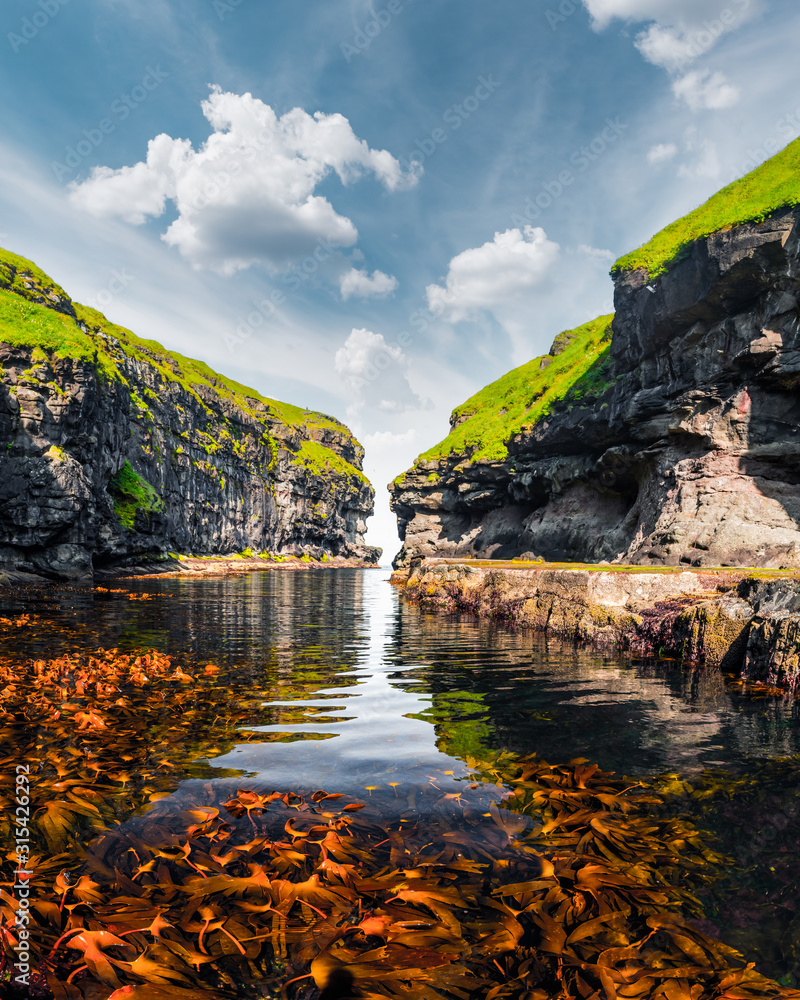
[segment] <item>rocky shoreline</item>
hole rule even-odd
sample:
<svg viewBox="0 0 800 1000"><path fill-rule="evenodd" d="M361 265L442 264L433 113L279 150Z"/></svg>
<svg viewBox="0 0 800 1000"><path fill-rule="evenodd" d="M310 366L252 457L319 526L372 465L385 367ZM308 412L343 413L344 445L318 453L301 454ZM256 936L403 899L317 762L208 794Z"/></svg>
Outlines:
<svg viewBox="0 0 800 1000"><path fill-rule="evenodd" d="M796 573L725 569L691 570L595 567L591 568L506 563L484 564L433 559L394 573L391 581L401 588L406 598L424 607L451 612L465 612L553 635L617 649L641 656L663 656L695 664L703 664L739 674L744 679L793 693L800 691L800 577Z"/></svg>
<svg viewBox="0 0 800 1000"><path fill-rule="evenodd" d="M96 571L93 575L93 582L99 584L136 579L159 578L216 577L239 576L251 573L275 570L292 572L315 570L356 569L380 569L376 562L338 556L322 560L293 557L268 558L257 556L250 557L238 555L222 556L206 556L176 555L152 561L132 562L127 565L119 565ZM33 573L13 571L0 572L0 598L20 588L47 588L63 586L66 581L52 580Z"/></svg>
<svg viewBox="0 0 800 1000"><path fill-rule="evenodd" d="M158 569L154 572L155 567L140 566L125 570L119 570L107 578L117 580L148 577L214 577L240 575L273 570L286 571L298 571L344 569L378 569L376 562L369 562L355 558L335 557L325 560L306 559L293 557L270 558L237 556L213 556L207 557L179 556L174 559L158 564Z"/></svg>

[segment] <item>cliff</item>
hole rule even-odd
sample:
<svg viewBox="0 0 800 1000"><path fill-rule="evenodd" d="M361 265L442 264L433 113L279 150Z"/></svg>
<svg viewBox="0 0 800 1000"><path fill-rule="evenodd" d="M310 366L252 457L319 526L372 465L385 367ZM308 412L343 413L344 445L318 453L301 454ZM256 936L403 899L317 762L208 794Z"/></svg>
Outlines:
<svg viewBox="0 0 800 1000"><path fill-rule="evenodd" d="M615 265L615 314L558 336L551 352L490 385L453 413L451 436L419 458L412 469L389 486L404 545L396 564L431 555L659 565L800 567L800 310L800 140Z"/></svg>
<svg viewBox="0 0 800 1000"><path fill-rule="evenodd" d="M93 568L117 566L170 553L227 554L248 549L321 558L338 556L376 562L380 552L364 544L365 520L373 511L374 492L361 470L364 451L345 426L331 417L271 400L214 372L203 363L180 356L109 322L102 314L78 304L30 261L0 250L0 570L74 579L92 574Z"/></svg>

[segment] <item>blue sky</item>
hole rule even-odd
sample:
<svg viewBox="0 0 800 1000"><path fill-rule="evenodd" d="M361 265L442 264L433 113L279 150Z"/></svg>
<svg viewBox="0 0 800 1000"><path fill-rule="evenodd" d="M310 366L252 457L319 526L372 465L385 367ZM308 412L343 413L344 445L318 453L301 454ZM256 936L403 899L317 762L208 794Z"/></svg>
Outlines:
<svg viewBox="0 0 800 1000"><path fill-rule="evenodd" d="M612 309L611 262L800 134L800 11L793 0L460 0L40 0L14 0L2 6L0 244L35 260L79 300L100 307L111 319L279 398L346 419L367 449L366 469L379 493L369 536L391 556L399 546L383 485L447 432L451 408L511 368L546 351L556 333Z"/></svg>

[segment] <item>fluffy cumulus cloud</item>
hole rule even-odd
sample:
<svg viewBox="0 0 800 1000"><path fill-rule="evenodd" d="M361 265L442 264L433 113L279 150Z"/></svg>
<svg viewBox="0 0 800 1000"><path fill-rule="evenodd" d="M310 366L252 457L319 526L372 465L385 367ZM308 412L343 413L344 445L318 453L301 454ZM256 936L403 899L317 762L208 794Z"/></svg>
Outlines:
<svg viewBox="0 0 800 1000"><path fill-rule="evenodd" d="M472 325L455 332L458 338L474 338L474 350L483 353L492 364L498 351L509 352L511 364L520 364L549 349L555 332L567 325L584 322L588 318L611 310L611 287L607 274L615 256L610 251L583 244L562 249L539 227L528 226L495 234L493 240L462 252L451 259L444 283L427 286L428 322L440 325L436 335L448 336L447 325L469 320Z"/></svg>
<svg viewBox="0 0 800 1000"><path fill-rule="evenodd" d="M415 409L428 405L413 390L408 380L408 359L401 345L388 344L383 335L364 329L353 329L343 346L336 352L334 366L337 373L345 384L352 401L348 412L351 416L366 407L386 413L397 413L409 409Z"/></svg>
<svg viewBox="0 0 800 1000"><path fill-rule="evenodd" d="M514 300L544 286L551 280L553 267L559 257L560 249L558 244L549 240L543 228L527 226L522 230L517 228L494 234L494 239L479 247L466 250L452 258L444 285L433 284L427 287L428 306L431 312L450 322L466 319L480 310L492 312Z"/></svg>
<svg viewBox="0 0 800 1000"><path fill-rule="evenodd" d="M690 66L712 49L721 37L742 26L763 4L764 0L730 0L726 5L717 0L583 0L596 30L604 30L615 18L633 22L651 22L635 37L635 44L646 60L667 70L673 78L673 90L676 96L684 100L692 110L729 108L738 101L739 91L721 72L689 70Z"/></svg>
<svg viewBox="0 0 800 1000"><path fill-rule="evenodd" d="M120 169L96 167L86 181L71 185L72 202L95 216L116 216L136 225L163 214L171 201L178 215L162 236L196 267L231 273L260 262L274 271L283 269L325 247L325 252L353 246L359 236L353 221L337 213L327 198L315 193L320 183L334 172L345 186L372 174L391 192L416 184L419 172L405 172L389 151L372 149L354 133L348 120L340 114L308 113L298 107L279 117L271 107L249 94L237 95L214 88L201 107L213 131L197 151L189 141L161 134L149 142L146 160Z"/></svg>
<svg viewBox="0 0 800 1000"><path fill-rule="evenodd" d="M372 297L384 297L395 291L399 285L397 279L378 270L369 275L367 271L350 267L351 268L339 277L339 286L343 300L353 297L367 298Z"/></svg>

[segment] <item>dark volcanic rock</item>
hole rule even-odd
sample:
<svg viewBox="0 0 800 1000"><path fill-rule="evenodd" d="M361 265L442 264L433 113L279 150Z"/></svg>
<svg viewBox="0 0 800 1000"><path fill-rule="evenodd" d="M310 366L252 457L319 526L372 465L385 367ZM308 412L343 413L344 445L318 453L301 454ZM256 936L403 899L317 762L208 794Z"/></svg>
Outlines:
<svg viewBox="0 0 800 1000"><path fill-rule="evenodd" d="M376 561L380 551L364 545L365 519L372 513L374 492L360 470L364 451L342 424L321 414L301 413L300 424L282 419L280 408L226 391L224 385L193 385L165 371L163 356L149 363L142 352L133 357L107 336L103 345L121 377L110 377L87 362L0 343L0 570L66 578L87 577L95 568L119 565L176 552L199 554L229 554L247 549L319 557L326 555ZM126 527L118 505L127 498L115 486L125 463L152 488L140 505L129 503Z"/></svg>
<svg viewBox="0 0 800 1000"><path fill-rule="evenodd" d="M398 565L417 555L543 558L552 561L614 561L640 564L695 565L800 566L800 226L800 207L696 241L667 273L650 285L645 271L625 272L617 277L609 385L589 406L566 401L555 406L547 416L509 442L509 458L501 464L470 463L465 455L419 465L390 488L404 543Z"/></svg>

